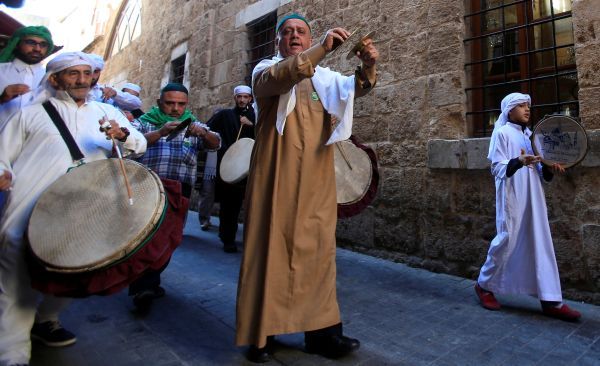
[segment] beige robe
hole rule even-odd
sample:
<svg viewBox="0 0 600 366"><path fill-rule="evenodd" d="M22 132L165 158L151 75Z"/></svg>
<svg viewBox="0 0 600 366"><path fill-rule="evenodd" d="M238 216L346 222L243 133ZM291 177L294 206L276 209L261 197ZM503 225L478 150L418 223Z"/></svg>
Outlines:
<svg viewBox="0 0 600 366"><path fill-rule="evenodd" d="M255 80L254 91L259 108L259 114L246 194L244 250L238 286L236 344L264 346L268 335L291 333L321 329L339 323L340 317L336 294L335 234L337 215L335 176L333 162L333 145L324 146L332 131L331 117L324 109L315 92L310 78L314 73L314 67L306 55L301 54L284 60L266 70ZM275 127L279 95L288 91L296 84L296 107L288 116L283 136L278 134ZM363 95L371 89L363 89L357 80L357 96ZM372 86L376 81L373 73Z"/></svg>

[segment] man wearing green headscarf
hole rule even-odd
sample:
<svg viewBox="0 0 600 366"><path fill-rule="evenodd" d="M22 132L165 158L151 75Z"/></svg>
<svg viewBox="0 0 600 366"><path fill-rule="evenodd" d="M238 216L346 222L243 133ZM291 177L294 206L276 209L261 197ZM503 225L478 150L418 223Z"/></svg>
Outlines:
<svg viewBox="0 0 600 366"><path fill-rule="evenodd" d="M245 199L244 250L238 285L236 331L236 345L249 345L247 357L252 362L267 362L274 349L274 336L304 331L305 351L331 358L339 358L356 351L361 344L358 340L344 335L336 292L336 232L337 210L333 143L349 139L352 129L354 99L370 93L376 82L376 65L379 53L368 35L357 41L347 41L351 33L339 27L328 30L314 45L309 22L299 14L290 14L281 20L276 29L277 56L262 61L253 69L252 88L257 109L256 138L252 154ZM353 76L346 76L319 65L336 47L346 41L358 49L355 53L360 63ZM334 117L340 123L332 124Z"/></svg>
<svg viewBox="0 0 600 366"><path fill-rule="evenodd" d="M18 29L14 32L7 45L0 53L0 126L13 114L25 106L31 104L34 99L34 90L39 84L45 73L45 68L41 63L52 51L54 46L50 32L45 26L29 26Z"/></svg>
<svg viewBox="0 0 600 366"><path fill-rule="evenodd" d="M146 138L148 147L145 153L136 160L156 173L159 177L180 182L182 195L189 199L196 179L197 161L198 152L204 150L217 150L220 146L221 140L219 135L211 131L207 125L198 121L188 108L188 89L180 83L169 83L161 90L157 105L132 123ZM133 302L138 312L143 314L149 311L154 299L164 296L165 291L160 285L160 275L167 265L158 270L147 270L142 277L130 284L129 294L133 296ZM192 122L177 134L177 126L189 118Z"/></svg>

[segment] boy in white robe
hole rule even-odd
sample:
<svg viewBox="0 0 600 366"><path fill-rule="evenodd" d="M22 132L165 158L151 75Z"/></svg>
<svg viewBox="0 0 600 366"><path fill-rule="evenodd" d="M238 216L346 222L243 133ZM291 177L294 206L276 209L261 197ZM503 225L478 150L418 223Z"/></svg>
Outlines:
<svg viewBox="0 0 600 366"><path fill-rule="evenodd" d="M544 193L541 180L551 181L554 173L564 173L564 168L558 164L547 166L541 163L541 158L534 155L529 137L532 132L526 127L529 121L531 100L529 95L518 93L510 93L501 102L501 114L495 125L490 144L488 158L491 162L491 171L495 178L496 192L496 220L497 234L490 245L486 261L481 269L475 289L483 307L490 310L500 310L500 305L494 296L494 292L505 294L524 294L539 297L544 314L564 320L575 321L580 318L581 314L562 303L562 296L559 276L548 219Z"/></svg>

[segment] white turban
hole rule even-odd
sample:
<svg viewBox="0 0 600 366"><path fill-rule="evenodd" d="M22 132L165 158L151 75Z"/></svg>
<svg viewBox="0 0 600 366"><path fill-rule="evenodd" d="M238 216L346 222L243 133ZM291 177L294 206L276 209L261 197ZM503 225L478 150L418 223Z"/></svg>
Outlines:
<svg viewBox="0 0 600 366"><path fill-rule="evenodd" d="M241 94L252 94L251 88L245 85L239 85L234 88L234 96Z"/></svg>
<svg viewBox="0 0 600 366"><path fill-rule="evenodd" d="M494 153L497 140L497 134L499 129L503 126L509 121L508 117L509 113L512 109L518 105L523 103L527 103L531 106L531 99L528 94L516 93L511 93L506 96L501 102L501 113L494 125L494 129L490 140L490 144L488 154L488 159L491 160L493 152Z"/></svg>
<svg viewBox="0 0 600 366"><path fill-rule="evenodd" d="M88 55L82 52L66 52L58 55L47 63L46 69L47 75L56 73L64 70L70 67L81 65L87 65L93 68L93 64Z"/></svg>
<svg viewBox="0 0 600 366"><path fill-rule="evenodd" d="M92 63L93 71L98 70L103 70L105 62L104 61L102 57L96 54L88 54L88 57L91 59Z"/></svg>
<svg viewBox="0 0 600 366"><path fill-rule="evenodd" d="M141 87L139 85L131 83L125 83L122 87L122 89L124 89L126 88L134 91L138 93L142 92L141 91Z"/></svg>
<svg viewBox="0 0 600 366"><path fill-rule="evenodd" d="M52 75L74 66L86 65L93 69L93 64L88 54L81 52L66 52L58 55L46 64L46 72L34 94L34 103L42 103L44 102L56 94L56 90L51 85L48 78Z"/></svg>

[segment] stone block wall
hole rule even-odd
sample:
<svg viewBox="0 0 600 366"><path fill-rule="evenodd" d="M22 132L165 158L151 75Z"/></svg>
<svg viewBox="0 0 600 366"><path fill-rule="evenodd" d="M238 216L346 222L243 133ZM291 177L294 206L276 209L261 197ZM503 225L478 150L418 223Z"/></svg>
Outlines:
<svg viewBox="0 0 600 366"><path fill-rule="evenodd" d="M128 79L141 84L144 106L147 110L156 99L164 70L173 48L187 40L190 57L191 108L202 119L207 119L216 108L231 106L231 89L245 79L248 42L245 27L240 19L258 9L279 4L278 16L294 11L304 14L310 20L315 41L329 28L342 26L352 31L358 28L376 31L375 40L381 54L378 70L379 80L372 93L356 101L354 135L375 149L379 159L381 179L377 198L369 208L356 217L339 221L337 234L339 244L366 252L434 270L475 278L485 258L489 243L495 234L495 189L485 158L488 139L469 139L466 119L464 25L464 1L430 0L327 0L196 1L174 0L169 2L143 1L141 37L126 49L109 60L103 77L107 79L124 71L128 73ZM597 188L600 177L597 163L572 168L564 177L558 177L546 190L549 214L564 291L569 297L600 303L600 253L597 248L600 229L600 202ZM600 128L600 80L599 59L600 9L594 0L573 0L573 12L582 122L590 131ZM345 73L352 73L358 62L335 54L325 60L324 65ZM592 147L589 159L598 159L600 149Z"/></svg>

